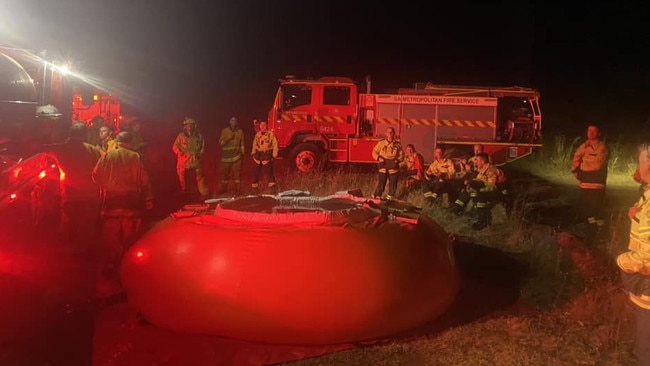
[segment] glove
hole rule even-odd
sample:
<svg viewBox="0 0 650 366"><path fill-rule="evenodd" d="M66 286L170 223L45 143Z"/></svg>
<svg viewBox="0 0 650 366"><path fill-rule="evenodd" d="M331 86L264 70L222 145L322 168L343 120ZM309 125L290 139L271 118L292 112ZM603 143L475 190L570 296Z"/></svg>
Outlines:
<svg viewBox="0 0 650 366"><path fill-rule="evenodd" d="M473 180L469 182L469 186L473 189L475 190L479 190L485 186L485 184L481 181L477 180Z"/></svg>

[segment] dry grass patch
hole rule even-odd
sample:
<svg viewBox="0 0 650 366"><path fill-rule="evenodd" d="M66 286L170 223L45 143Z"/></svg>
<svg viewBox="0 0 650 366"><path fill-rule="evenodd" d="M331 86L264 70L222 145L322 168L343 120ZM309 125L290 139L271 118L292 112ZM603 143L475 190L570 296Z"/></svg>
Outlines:
<svg viewBox="0 0 650 366"><path fill-rule="evenodd" d="M558 246L558 234L554 228L523 220L525 203L520 196L515 211L508 216L499 204L493 211L493 225L478 232L471 229L473 218L448 215L443 207L424 207L422 212L441 224L446 231L453 233L463 240L498 250L524 264L530 271L520 290L522 300L539 311L536 315L513 315L505 311L505 316L494 314L470 323L420 338L350 350L292 363L292 365L544 365L626 365L635 362L631 357L632 338L631 308L619 284L612 259L626 247L629 224L624 214L613 213L609 221L609 236L600 241L596 251L598 261L588 264L592 271L602 271L602 276L585 278L584 268L576 267L575 258ZM347 168L341 168L307 175L291 174L286 176L283 188L308 190L315 195L328 195L340 190L360 188L366 198L371 196L376 184L376 174ZM578 140L560 140L561 146L552 147L519 167L529 165L533 174L558 180L558 174L552 174L553 169L566 169ZM617 147L613 149L614 164L610 165L610 176L623 181L632 167L623 151ZM417 206L423 206L422 191L413 191L404 193L403 198ZM550 160L548 151L556 151ZM573 179L567 172L567 181Z"/></svg>

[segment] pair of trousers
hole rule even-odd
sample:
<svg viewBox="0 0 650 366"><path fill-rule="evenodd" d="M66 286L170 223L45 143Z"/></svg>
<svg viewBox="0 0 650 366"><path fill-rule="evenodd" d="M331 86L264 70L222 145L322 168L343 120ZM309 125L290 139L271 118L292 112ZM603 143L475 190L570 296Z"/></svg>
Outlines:
<svg viewBox="0 0 650 366"><path fill-rule="evenodd" d="M242 159L232 162L227 162L221 161L220 166L221 164L221 182L222 186L227 186L230 180L231 175L235 185L241 184L241 175Z"/></svg>
<svg viewBox="0 0 650 366"><path fill-rule="evenodd" d="M378 172L378 184L374 194L375 197L379 196L380 197L383 193L385 189L386 184L388 181L388 196L394 197L396 192L399 174L395 173L389 174L391 173Z"/></svg>
<svg viewBox="0 0 650 366"><path fill-rule="evenodd" d="M190 173L194 175L196 180L197 188L199 192L202 196L207 196L209 193L209 189L205 179L204 175L200 166L196 168L190 169L186 169L181 166L177 167L177 172L182 192L188 192L188 189L186 179L186 173Z"/></svg>
<svg viewBox="0 0 650 366"><path fill-rule="evenodd" d="M254 162L253 171L253 179L251 184L252 188L259 188L259 181L262 175L266 175L268 181L267 183L268 187L275 187L276 181L274 174L273 164L273 160L269 160L266 164Z"/></svg>

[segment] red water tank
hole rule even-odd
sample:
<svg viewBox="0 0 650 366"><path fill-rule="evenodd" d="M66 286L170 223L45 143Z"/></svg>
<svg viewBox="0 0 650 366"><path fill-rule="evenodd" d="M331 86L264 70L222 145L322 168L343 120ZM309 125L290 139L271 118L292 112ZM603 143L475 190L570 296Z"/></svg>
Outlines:
<svg viewBox="0 0 650 366"><path fill-rule="evenodd" d="M219 205L216 210L181 218L169 217L132 247L125 256L122 267L122 280L131 305L153 324L178 331L213 335L279 344L330 344L374 339L414 328L439 316L452 304L458 291L459 279L450 241L440 226L427 217L405 218L345 197L304 197L300 198L248 197Z"/></svg>

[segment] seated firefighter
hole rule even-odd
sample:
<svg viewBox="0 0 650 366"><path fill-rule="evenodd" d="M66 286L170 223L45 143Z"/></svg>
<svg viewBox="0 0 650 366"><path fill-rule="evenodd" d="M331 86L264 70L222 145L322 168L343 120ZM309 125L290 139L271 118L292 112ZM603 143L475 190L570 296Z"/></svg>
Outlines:
<svg viewBox="0 0 650 366"><path fill-rule="evenodd" d="M466 181L466 187L461 192L458 198L450 208L451 211L457 215L461 215L464 211L467 204L471 198L475 198L475 206L477 210L478 220L471 226L476 230L480 230L488 226L491 221L491 214L488 205L490 201L494 200L494 197L498 179L498 173L497 168L490 164L488 155L484 153L478 153L476 160L476 177Z"/></svg>
<svg viewBox="0 0 650 366"><path fill-rule="evenodd" d="M406 188L410 189L423 180L424 176L424 163L423 156L417 152L413 144L408 144L405 148L405 154L404 159L400 165L404 170L406 177Z"/></svg>
<svg viewBox="0 0 650 366"><path fill-rule="evenodd" d="M427 185L425 189L424 197L426 201L433 204L438 201L442 194L446 193L450 195L449 200L451 203L455 195L454 183L456 172L454 164L452 160L444 157L445 151L443 147L437 147L434 152L434 160L430 165L425 174Z"/></svg>

